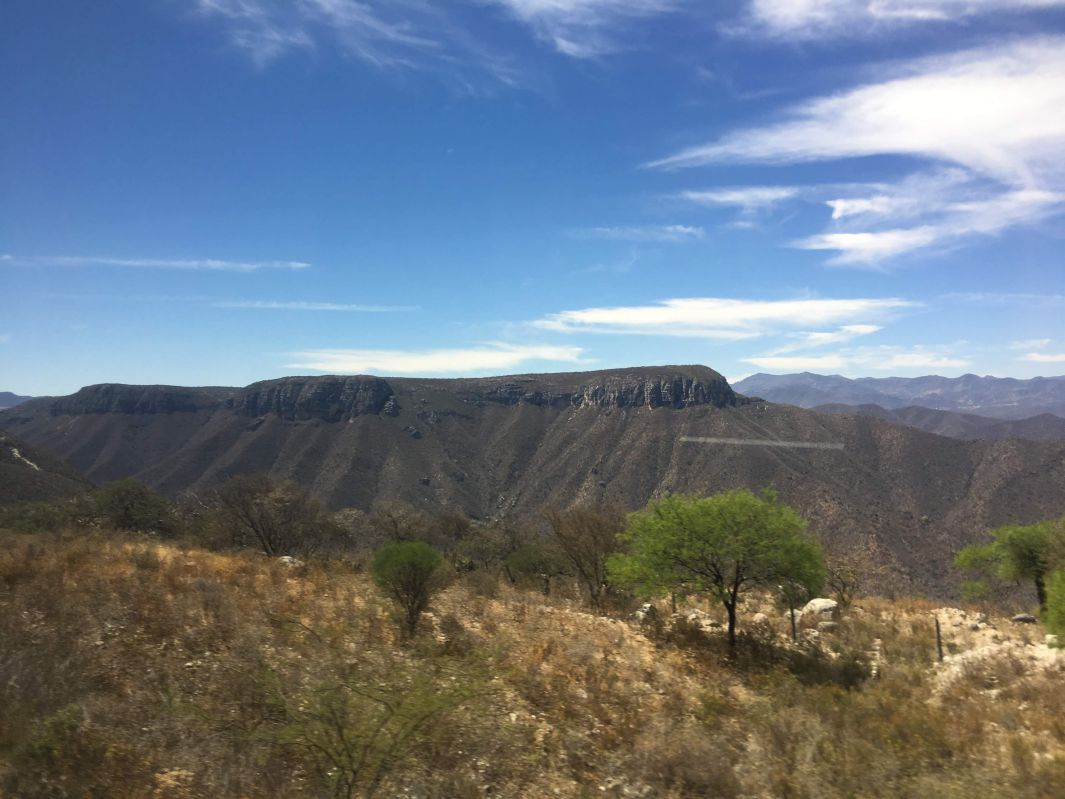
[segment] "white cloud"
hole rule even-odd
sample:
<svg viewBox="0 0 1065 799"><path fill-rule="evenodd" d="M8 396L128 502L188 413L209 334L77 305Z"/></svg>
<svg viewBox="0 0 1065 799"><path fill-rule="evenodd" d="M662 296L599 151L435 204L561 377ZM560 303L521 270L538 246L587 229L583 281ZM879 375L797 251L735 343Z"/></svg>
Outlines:
<svg viewBox="0 0 1065 799"><path fill-rule="evenodd" d="M8 254L0 257L0 261L18 266L69 267L86 267L101 266L135 268L216 271L239 272L252 272L271 269L298 270L309 268L310 264L305 262L281 260L273 261L238 261L214 259L175 259L117 258L86 256L20 256Z"/></svg>
<svg viewBox="0 0 1065 799"><path fill-rule="evenodd" d="M293 301L224 301L214 303L212 307L223 308L272 310L321 311L352 312L400 312L418 310L418 306L387 306L317 302Z"/></svg>
<svg viewBox="0 0 1065 799"><path fill-rule="evenodd" d="M705 232L702 227L681 225L660 225L656 226L599 227L587 228L574 231L574 235L580 238L592 238L636 242L678 242L704 238Z"/></svg>
<svg viewBox="0 0 1065 799"><path fill-rule="evenodd" d="M847 323L867 323L870 318L878 318L915 306L912 302L896 298L878 299L810 299L761 301L720 298L685 298L666 300L652 305L592 308L555 313L533 323L536 327L555 331L618 334L653 335L739 340L758 337L783 329Z"/></svg>
<svg viewBox="0 0 1065 799"><path fill-rule="evenodd" d="M748 214L767 209L783 201L799 195L799 188L786 186L738 186L707 190L682 192L680 196L685 199L704 206L734 206Z"/></svg>
<svg viewBox="0 0 1065 799"><path fill-rule="evenodd" d="M1044 37L962 52L953 56L922 59L895 68L897 77L791 107L781 122L764 127L734 132L716 141L676 153L650 165L665 168L689 167L724 162L797 163L886 154L905 155L951 162L1011 184L1032 185L1040 164L1051 165L1065 137L1065 37Z"/></svg>
<svg viewBox="0 0 1065 799"><path fill-rule="evenodd" d="M828 370L849 371L908 371L933 369L950 370L964 369L971 362L955 355L947 348L935 348L918 346L907 349L895 346L850 348L832 354L816 355L781 356L773 353L741 359L762 368L777 371L824 371Z"/></svg>
<svg viewBox="0 0 1065 799"><path fill-rule="evenodd" d="M1010 349L1019 350L1037 350L1044 349L1052 343L1052 339L1048 338L1037 339L1017 340L1013 341L1008 345Z"/></svg>
<svg viewBox="0 0 1065 799"><path fill-rule="evenodd" d="M590 58L619 50L617 36L620 31L643 19L676 10L680 4L679 0L488 0L509 10L511 14L531 27L541 39L551 44L558 51L574 58Z"/></svg>
<svg viewBox="0 0 1065 799"><path fill-rule="evenodd" d="M1065 209L1065 194L1038 190L1017 190L966 201L951 201L941 197L942 204L936 209L929 208L926 213L935 223L906 228L895 228L855 232L834 232L819 234L793 242L792 246L802 249L835 251L839 254L830 261L839 264L875 263L899 255L938 244L953 244L973 237L994 235L1014 226L1027 223L1034 223ZM887 216L887 204L896 199L881 195L886 202L879 212ZM916 207L910 202L908 208L900 204L895 209L906 214ZM851 213L869 214L875 212L870 208L861 211L851 208ZM929 194L928 202L938 199Z"/></svg>
<svg viewBox="0 0 1065 799"><path fill-rule="evenodd" d="M1023 360L1031 362L1042 363L1065 363L1065 353L1056 353L1032 352L1023 356Z"/></svg>
<svg viewBox="0 0 1065 799"><path fill-rule="evenodd" d="M511 370L529 361L581 363L583 348L572 346L531 345L516 345L497 343L471 348L427 350L420 351L357 349L323 349L294 353L296 361L288 366L326 372L337 373L420 374L453 373L469 374L487 371Z"/></svg>
<svg viewBox="0 0 1065 799"><path fill-rule="evenodd" d="M789 164L879 155L902 155L954 166L917 173L893 185L872 185L860 193L853 190L827 199L836 227L798 241L796 247L838 252L835 263L873 263L934 245L963 243L976 236L994 235L1017 225L1035 223L1065 210L1065 172L1058 156L1065 146L1065 37L1038 37L889 67L892 78L813 100L789 108L782 121L759 128L737 131L710 143L680 152L651 164L661 168L691 167L722 162Z"/></svg>
<svg viewBox="0 0 1065 799"><path fill-rule="evenodd" d="M833 331L820 331L791 333L787 335L793 341L774 350L770 355L776 355L803 349L813 348L847 342L859 337L870 335L884 329L880 326L868 324L852 324L843 326Z"/></svg>
<svg viewBox="0 0 1065 799"><path fill-rule="evenodd" d="M791 40L839 36L852 36L875 33L917 23L961 21L979 15L1001 12L1013 12L1065 5L1064 0L752 0L749 5L750 24L755 30Z"/></svg>

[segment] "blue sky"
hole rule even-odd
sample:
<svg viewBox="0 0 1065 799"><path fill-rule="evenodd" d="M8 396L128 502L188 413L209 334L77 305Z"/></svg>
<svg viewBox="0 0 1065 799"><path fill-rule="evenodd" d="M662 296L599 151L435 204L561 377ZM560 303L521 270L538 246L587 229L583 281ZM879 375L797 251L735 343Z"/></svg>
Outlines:
<svg viewBox="0 0 1065 799"><path fill-rule="evenodd" d="M0 15L0 390L59 395L96 382L238 385L287 374L362 373L448 376L593 369L647 364L704 363L734 379L753 372L811 371L870 376L975 373L1022 377L1065 373L1065 0L754 0L714 3L675 0L61 0L5 0Z"/></svg>

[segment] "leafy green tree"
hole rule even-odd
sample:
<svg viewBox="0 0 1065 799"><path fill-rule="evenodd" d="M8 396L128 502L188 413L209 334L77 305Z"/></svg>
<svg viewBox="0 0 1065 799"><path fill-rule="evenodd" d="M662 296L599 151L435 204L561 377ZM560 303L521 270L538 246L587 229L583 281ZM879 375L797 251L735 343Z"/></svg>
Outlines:
<svg viewBox="0 0 1065 799"><path fill-rule="evenodd" d="M1059 636L1059 643L1065 647L1065 568L1059 568L1048 577L1047 584L1047 608L1044 619L1046 626L1051 632Z"/></svg>
<svg viewBox="0 0 1065 799"><path fill-rule="evenodd" d="M119 530L172 534L176 532L176 521L173 506L163 497L137 480L131 479L124 479L107 484L94 493L94 503L96 511L103 520Z"/></svg>
<svg viewBox="0 0 1065 799"><path fill-rule="evenodd" d="M706 497L674 495L650 503L645 509L629 515L628 527L619 538L626 551L609 559L609 571L614 580L649 595L671 592L682 594L707 594L723 604L728 616L728 640L730 648L735 648L738 603L742 592L756 586L777 591L780 585L799 586L812 595L820 590L825 574L820 545L805 533L805 523L793 509L779 503L772 493L757 495L744 489Z"/></svg>
<svg viewBox="0 0 1065 799"><path fill-rule="evenodd" d="M409 635L413 635L421 615L427 608L433 596L447 585L447 575L441 555L426 543L415 541L401 541L383 545L375 554L371 567L371 572L375 582L403 611L406 630Z"/></svg>
<svg viewBox="0 0 1065 799"><path fill-rule="evenodd" d="M965 586L968 593L984 593L990 588L988 581L1033 582L1040 610L1045 612L1047 608L1046 577L1059 561L1065 548L1065 519L1043 521L1027 525L1005 525L991 531L992 542L981 545L970 545L959 551L955 557L955 565L964 570L978 574L983 579L967 582Z"/></svg>

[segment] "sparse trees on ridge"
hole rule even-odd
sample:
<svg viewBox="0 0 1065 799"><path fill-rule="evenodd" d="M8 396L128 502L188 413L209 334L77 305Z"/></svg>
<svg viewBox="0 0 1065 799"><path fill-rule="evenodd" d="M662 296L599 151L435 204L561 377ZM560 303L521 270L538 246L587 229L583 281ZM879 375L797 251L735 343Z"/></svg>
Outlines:
<svg viewBox="0 0 1065 799"><path fill-rule="evenodd" d="M728 617L728 640L730 648L735 648L738 604L741 594L753 586L777 591L780 585L790 585L815 595L822 586L825 574L820 546L805 533L805 523L793 509L779 503L773 494L736 490L709 497L674 495L649 503L645 509L629 515L628 526L619 538L625 551L610 558L609 569L614 581L650 595L672 592L683 594L707 594L723 604Z"/></svg>

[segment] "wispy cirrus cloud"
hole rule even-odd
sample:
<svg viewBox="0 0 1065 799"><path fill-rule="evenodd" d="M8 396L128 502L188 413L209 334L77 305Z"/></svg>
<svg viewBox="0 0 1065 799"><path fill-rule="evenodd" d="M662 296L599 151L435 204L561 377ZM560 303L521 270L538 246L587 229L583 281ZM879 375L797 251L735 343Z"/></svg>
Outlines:
<svg viewBox="0 0 1065 799"><path fill-rule="evenodd" d="M540 38L549 43L559 52L575 58L592 58L622 49L620 38L641 20L678 10L684 4L684 0L486 0L507 9L515 17L530 26Z"/></svg>
<svg viewBox="0 0 1065 799"><path fill-rule="evenodd" d="M864 324L848 324L831 331L807 331L788 334L789 342L773 351L771 355L781 354L805 349L809 349L847 342L857 338L870 335L880 331L884 328L880 325Z"/></svg>
<svg viewBox="0 0 1065 799"><path fill-rule="evenodd" d="M891 78L792 106L777 123L733 132L707 144L689 148L649 164L659 169L681 169L719 163L795 164L890 154L952 165L951 169L920 173L899 183L828 199L835 227L794 242L798 248L835 251L837 264L874 263L935 245L954 245L977 236L995 235L1014 226L1034 223L1065 210L1065 172L1057 156L1065 146L1065 36L1030 38L886 67Z"/></svg>
<svg viewBox="0 0 1065 799"><path fill-rule="evenodd" d="M308 268L312 265L306 262L286 260L256 261L240 261L216 259L169 259L147 258L120 258L89 256L26 256L6 254L0 257L0 264L30 267L118 267L126 268L237 272L249 273L264 270L300 270Z"/></svg>
<svg viewBox="0 0 1065 799"><path fill-rule="evenodd" d="M510 370L528 362L552 362L581 363L584 350L580 347L532 344L520 345L499 342L468 348L420 350L342 349L322 349L293 353L294 360L288 367L335 373L424 374L472 374L489 371Z"/></svg>
<svg viewBox="0 0 1065 799"><path fill-rule="evenodd" d="M634 242L678 242L702 239L705 235L704 229L698 226L676 225L628 226L594 227L577 229L571 233L576 238L584 238Z"/></svg>
<svg viewBox="0 0 1065 799"><path fill-rule="evenodd" d="M873 3L868 0L750 0L745 28L747 32L765 34L790 40L869 35L918 24L959 22L978 16L998 13L1036 10L1065 5L1065 0L877 0Z"/></svg>
<svg viewBox="0 0 1065 799"><path fill-rule="evenodd" d="M803 299L766 301L706 297L665 300L651 305L590 308L555 313L532 323L535 327L558 332L669 336L737 340L750 339L798 327L809 327L837 324L868 324L870 319L880 319L917 306L914 302L898 298L870 299Z"/></svg>
<svg viewBox="0 0 1065 799"><path fill-rule="evenodd" d="M420 306L396 306L299 301L276 301L238 300L236 301L221 301L213 303L213 307L220 308L267 310L283 310L306 311L382 313L416 311Z"/></svg>
<svg viewBox="0 0 1065 799"><path fill-rule="evenodd" d="M703 206L731 206L750 213L771 207L783 201L797 196L800 190L796 187L786 186L735 186L706 190L692 190L680 192L679 197Z"/></svg>
<svg viewBox="0 0 1065 799"><path fill-rule="evenodd" d="M847 349L832 353L812 355L782 355L770 354L748 357L741 360L764 369L786 372L800 371L871 370L886 372L936 369L949 370L964 369L970 365L970 360L957 354L949 347L914 346L909 348L885 345L877 347L867 347Z"/></svg>
<svg viewBox="0 0 1065 799"><path fill-rule="evenodd" d="M441 5L416 0L262 0L196 0L199 14L202 18L220 23L233 44L261 68L290 53L329 47L380 69L413 69L429 71L455 79L468 89L473 89L474 73L505 84L515 84L519 74L509 58L475 37Z"/></svg>

